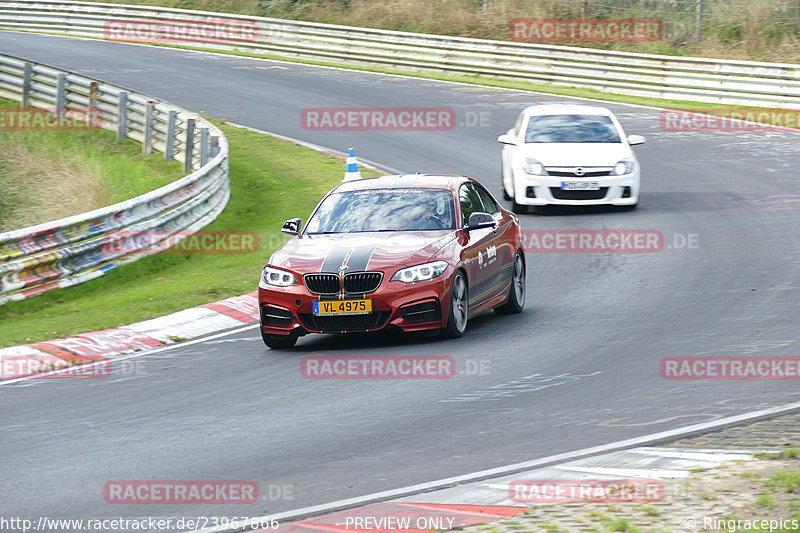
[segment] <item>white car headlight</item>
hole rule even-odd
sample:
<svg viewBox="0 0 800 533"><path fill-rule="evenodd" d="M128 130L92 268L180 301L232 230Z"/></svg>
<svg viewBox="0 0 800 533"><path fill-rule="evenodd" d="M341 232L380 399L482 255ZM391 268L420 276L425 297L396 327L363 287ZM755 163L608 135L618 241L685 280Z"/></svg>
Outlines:
<svg viewBox="0 0 800 533"><path fill-rule="evenodd" d="M448 265L447 261L436 261L402 269L396 272L390 281L400 281L406 283L411 283L419 281L425 281L433 279L439 276L447 269Z"/></svg>
<svg viewBox="0 0 800 533"><path fill-rule="evenodd" d="M548 175L544 165L540 162L534 159L526 158L523 167L524 172L531 175L545 176Z"/></svg>
<svg viewBox="0 0 800 533"><path fill-rule="evenodd" d="M267 284L275 286L286 287L297 283L295 276L291 273L287 271L275 268L269 266L265 266L262 273L262 279Z"/></svg>
<svg viewBox="0 0 800 533"><path fill-rule="evenodd" d="M629 174L633 172L635 164L632 159L623 159L615 164L611 173L611 175L619 176Z"/></svg>

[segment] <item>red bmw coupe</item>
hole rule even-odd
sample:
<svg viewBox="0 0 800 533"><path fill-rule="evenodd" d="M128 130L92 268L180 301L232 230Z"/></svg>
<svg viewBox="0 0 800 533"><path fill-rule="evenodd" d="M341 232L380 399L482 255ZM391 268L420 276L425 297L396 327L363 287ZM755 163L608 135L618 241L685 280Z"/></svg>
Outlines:
<svg viewBox="0 0 800 533"><path fill-rule="evenodd" d="M331 190L318 205L303 229L300 218L286 221L282 231L294 237L271 255L259 281L260 328L265 344L272 348L291 348L300 336L310 333L337 333L364 332L396 327L406 331L440 330L445 337L460 337L465 331L468 319L490 308L501 314L520 313L524 307L526 286L525 263L519 222L516 216L500 206L487 190L469 177L419 174L380 177L346 182Z"/></svg>

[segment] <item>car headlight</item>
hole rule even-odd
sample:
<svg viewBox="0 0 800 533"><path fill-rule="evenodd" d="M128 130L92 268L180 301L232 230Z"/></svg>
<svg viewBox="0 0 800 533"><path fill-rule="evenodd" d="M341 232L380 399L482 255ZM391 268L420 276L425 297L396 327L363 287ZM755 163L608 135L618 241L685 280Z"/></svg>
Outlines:
<svg viewBox="0 0 800 533"><path fill-rule="evenodd" d="M291 273L287 271L275 268L269 266L265 266L262 273L262 278L264 282L270 285L284 287L297 283L295 276Z"/></svg>
<svg viewBox="0 0 800 533"><path fill-rule="evenodd" d="M611 173L611 174L616 176L629 174L633 172L635 164L632 159L623 159L615 164Z"/></svg>
<svg viewBox="0 0 800 533"><path fill-rule="evenodd" d="M534 159L526 158L523 167L524 172L531 175L545 176L548 175L547 171L542 163Z"/></svg>
<svg viewBox="0 0 800 533"><path fill-rule="evenodd" d="M436 261L402 269L396 272L390 281L400 281L406 283L411 283L419 281L425 281L433 279L439 276L447 269L448 265L447 261Z"/></svg>

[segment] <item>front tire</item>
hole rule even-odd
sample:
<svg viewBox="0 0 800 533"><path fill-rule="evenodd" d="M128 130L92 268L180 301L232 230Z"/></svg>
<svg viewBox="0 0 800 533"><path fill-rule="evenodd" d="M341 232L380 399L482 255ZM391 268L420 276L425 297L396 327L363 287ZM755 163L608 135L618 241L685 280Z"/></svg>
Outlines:
<svg viewBox="0 0 800 533"><path fill-rule="evenodd" d="M512 200L512 212L516 214L527 214L529 211L529 206L518 204L513 198Z"/></svg>
<svg viewBox="0 0 800 533"><path fill-rule="evenodd" d="M261 333L264 344L272 349L289 349L295 346L299 336L295 334L283 335L266 334L262 331Z"/></svg>
<svg viewBox="0 0 800 533"><path fill-rule="evenodd" d="M466 330L469 310L468 297L468 289L465 277L461 271L457 271L453 278L450 297L450 309L448 315L448 321L446 327L442 329L441 334L443 338L457 338L462 336Z"/></svg>
<svg viewBox="0 0 800 533"><path fill-rule="evenodd" d="M501 181L501 187L504 200L508 201L512 200L512 199L511 195L509 195L506 189L504 177L504 172L502 166L501 167L501 171L500 175Z"/></svg>
<svg viewBox="0 0 800 533"><path fill-rule="evenodd" d="M529 208L528 206L517 203L514 196L511 195L506 191L505 184L501 173L501 186L503 191L504 199L512 202L511 209L513 213L518 214L525 214L529 212ZM512 192L514 189L514 184L512 178Z"/></svg>
<svg viewBox="0 0 800 533"><path fill-rule="evenodd" d="M524 260L519 252L514 259L511 284L507 301L494 309L495 313L500 314L514 314L519 313L523 310L526 296L526 277Z"/></svg>

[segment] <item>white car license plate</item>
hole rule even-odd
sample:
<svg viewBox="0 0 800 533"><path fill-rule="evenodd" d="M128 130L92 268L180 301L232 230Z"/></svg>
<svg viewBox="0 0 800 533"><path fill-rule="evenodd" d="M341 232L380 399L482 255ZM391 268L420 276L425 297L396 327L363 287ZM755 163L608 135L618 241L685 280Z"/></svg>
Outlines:
<svg viewBox="0 0 800 533"><path fill-rule="evenodd" d="M562 182L561 187L559 187L563 190L600 190L599 183L595 181L582 181L580 182Z"/></svg>

